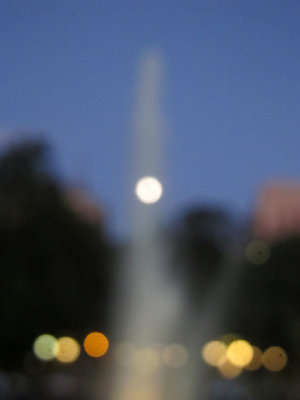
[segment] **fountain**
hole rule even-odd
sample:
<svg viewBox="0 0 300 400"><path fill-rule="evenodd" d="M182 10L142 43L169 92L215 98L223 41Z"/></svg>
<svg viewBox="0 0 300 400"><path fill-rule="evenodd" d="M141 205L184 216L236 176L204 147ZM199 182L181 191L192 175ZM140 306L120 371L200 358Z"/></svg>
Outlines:
<svg viewBox="0 0 300 400"><path fill-rule="evenodd" d="M168 283L168 250L160 231L160 197L163 191L160 181L162 177L162 140L164 136L163 122L160 110L162 63L161 57L156 53L152 52L146 54L141 61L140 79L135 114L135 138L133 178L134 184L138 183L132 211L132 221L130 243L128 252L122 262L121 271L118 288L119 297L116 326L115 330L120 338L136 350L131 365L117 367L113 383L111 400L161 400L166 398L166 388L164 382L164 367L161 361L161 354L164 345L168 344L172 337L172 332L175 327L180 306L180 293L177 287Z"/></svg>

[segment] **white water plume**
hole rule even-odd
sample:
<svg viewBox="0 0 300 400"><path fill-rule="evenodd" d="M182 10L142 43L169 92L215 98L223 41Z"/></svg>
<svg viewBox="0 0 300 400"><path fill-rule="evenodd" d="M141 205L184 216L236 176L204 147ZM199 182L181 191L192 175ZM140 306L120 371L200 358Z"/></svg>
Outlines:
<svg viewBox="0 0 300 400"><path fill-rule="evenodd" d="M140 202L138 198L134 199L131 216L132 222L130 240L126 253L120 262L120 276L115 291L118 299L116 313L115 336L121 345L122 352L127 354L120 364L115 364L109 400L205 400L209 398L209 383L206 378L206 368L201 359L201 347L208 336L213 335L219 330L221 319L230 289L235 285L237 275L236 268L230 263L228 270L224 267L223 271L203 306L196 315L189 311L187 303L184 298L183 288L177 277L171 276L170 265L171 259L166 238L162 235L161 208L161 200L149 204ZM164 185L162 170L163 150L165 138L163 121L161 113L160 100L162 65L161 59L156 53L146 54L142 61L137 105L135 111L135 137L134 142L132 196L134 197L134 188L137 182L144 177L155 177ZM175 356L170 352L175 351L179 352Z"/></svg>
<svg viewBox="0 0 300 400"><path fill-rule="evenodd" d="M168 398L167 389L164 383L165 367L162 362L162 355L163 347L170 343L179 316L181 301L180 292L176 283L171 283L168 274L168 248L160 231L161 226L160 215L160 201L154 204L143 204L135 197L132 213L132 227L129 248L125 257L122 261L118 292L120 296L118 318L116 329L121 340L131 343L136 349L135 359L132 365L125 368L120 366L116 369L112 390L111 400L161 400ZM135 115L135 128L134 167L133 176L134 182L145 176L150 176L162 181L162 153L164 130L160 109L162 61L159 55L154 53L149 53L142 59Z"/></svg>

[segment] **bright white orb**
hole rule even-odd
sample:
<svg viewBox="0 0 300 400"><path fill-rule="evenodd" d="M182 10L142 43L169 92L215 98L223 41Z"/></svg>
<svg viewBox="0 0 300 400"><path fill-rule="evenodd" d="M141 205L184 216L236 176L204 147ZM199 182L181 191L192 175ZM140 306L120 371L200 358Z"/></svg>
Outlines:
<svg viewBox="0 0 300 400"><path fill-rule="evenodd" d="M153 177L148 176L142 178L138 181L136 185L135 190L136 195L140 201L147 204L151 204L157 202L161 197L163 192L161 183L155 178Z"/></svg>

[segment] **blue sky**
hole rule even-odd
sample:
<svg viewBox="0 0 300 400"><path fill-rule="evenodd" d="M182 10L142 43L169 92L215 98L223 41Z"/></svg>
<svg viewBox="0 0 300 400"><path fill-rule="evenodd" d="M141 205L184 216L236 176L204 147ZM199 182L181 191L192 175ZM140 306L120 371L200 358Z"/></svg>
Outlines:
<svg viewBox="0 0 300 400"><path fill-rule="evenodd" d="M165 205L166 217L174 216L188 206L210 202L222 205L237 213L250 213L257 186L267 180L277 178L300 179L299 151L300 147L300 85L299 81L300 61L300 3L296 0L186 0L42 0L0 0L0 131L5 138L11 130L41 131L53 148L59 171L70 182L85 182L87 187L107 208L113 231L125 234L128 228L127 200L132 189L128 185L133 107L137 82L138 61L144 52L153 48L159 51L164 61L163 110L168 126L165 154L166 176Z"/></svg>

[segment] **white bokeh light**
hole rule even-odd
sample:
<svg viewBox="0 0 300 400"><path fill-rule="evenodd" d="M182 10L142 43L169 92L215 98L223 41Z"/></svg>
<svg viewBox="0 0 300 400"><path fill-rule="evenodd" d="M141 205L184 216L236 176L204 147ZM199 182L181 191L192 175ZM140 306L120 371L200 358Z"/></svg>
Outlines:
<svg viewBox="0 0 300 400"><path fill-rule="evenodd" d="M156 202L161 198L162 194L163 191L162 186L158 179L154 178L156 177L147 176L142 178L138 181L136 185L135 190L136 195L140 201L147 204L151 204Z"/></svg>

